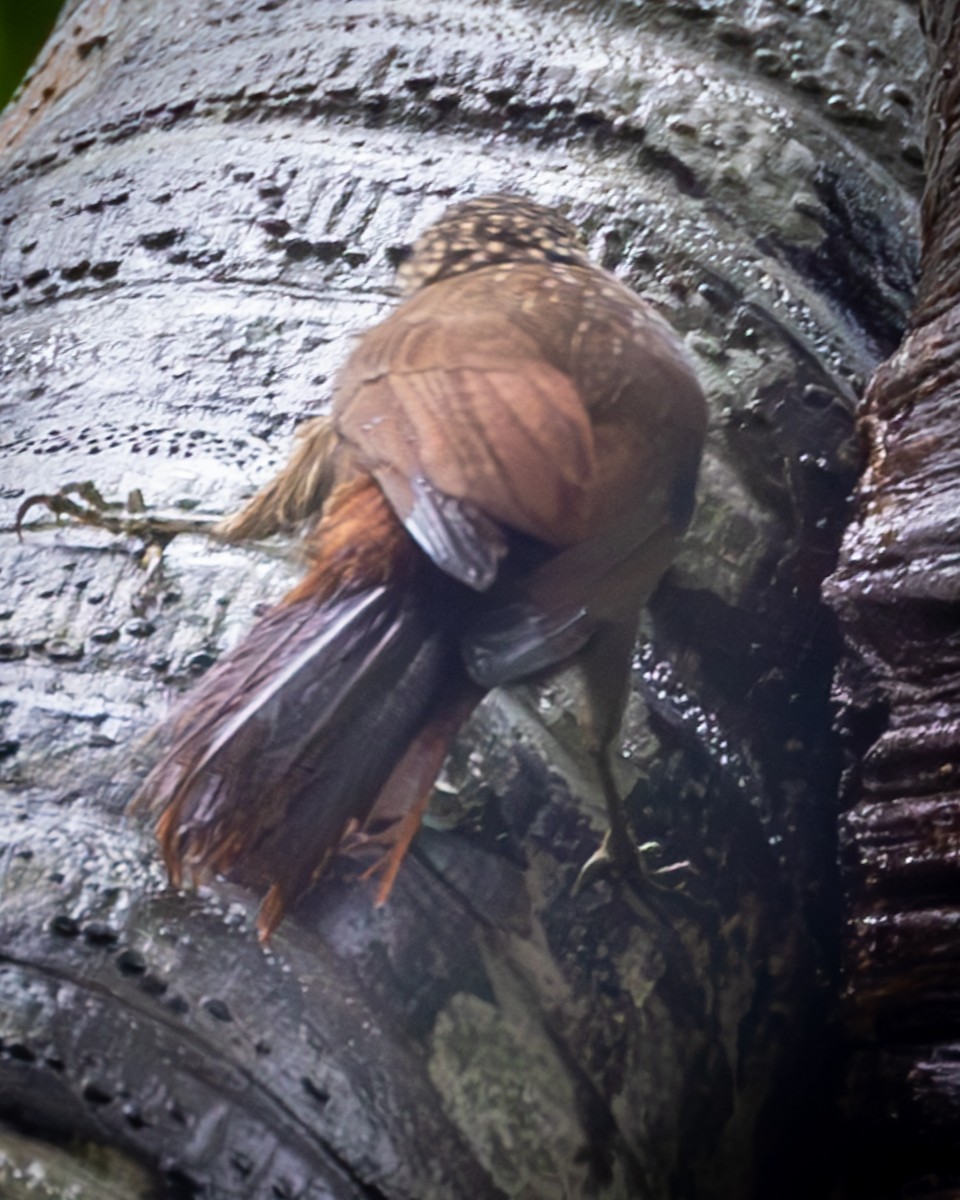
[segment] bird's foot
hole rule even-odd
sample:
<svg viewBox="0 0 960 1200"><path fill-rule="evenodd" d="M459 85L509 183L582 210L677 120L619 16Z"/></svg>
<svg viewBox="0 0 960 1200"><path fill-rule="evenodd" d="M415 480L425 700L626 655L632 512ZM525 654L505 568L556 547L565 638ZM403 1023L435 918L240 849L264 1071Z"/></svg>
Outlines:
<svg viewBox="0 0 960 1200"><path fill-rule="evenodd" d="M184 533L202 534L218 539L218 520L210 517L150 513L147 509L139 489L134 489L123 502L106 500L92 481L69 483L54 493L33 495L24 500L17 511L14 526L17 537L22 540L24 519L33 508L44 508L52 514L56 525L63 518L116 535L138 539L144 544L139 562L145 573L132 602L133 610L141 614L153 608L165 587L163 579L163 552L175 536Z"/></svg>
<svg viewBox="0 0 960 1200"><path fill-rule="evenodd" d="M32 495L22 502L16 514L14 529L18 537L22 538L24 519L31 509L41 507L47 509L58 524L62 517L115 534L140 538L149 544L164 546L180 533L197 533L217 537L218 520L211 517L148 513L140 489L133 489L124 502L106 500L92 481L69 483L54 493Z"/></svg>
<svg viewBox="0 0 960 1200"><path fill-rule="evenodd" d="M143 499L138 490L131 492L125 505L107 501L92 481L70 482L53 494L34 494L23 501L17 511L14 526L17 536L22 539L24 518L31 509L41 507L47 509L59 524L61 517L66 516L80 523L105 528L112 532L119 532L119 514L125 511L132 515L143 512Z"/></svg>
<svg viewBox="0 0 960 1200"><path fill-rule="evenodd" d="M380 849L382 853L359 875L360 881L377 880L377 889L374 901L375 908L381 908L386 902L393 888L398 872L412 841L420 826L425 803L418 805L397 821L376 832L367 832L361 829L350 832L341 845L341 853L349 856L365 855L372 849Z"/></svg>
<svg viewBox="0 0 960 1200"><path fill-rule="evenodd" d="M658 841L649 841L636 845L625 829L619 825L609 827L600 845L583 865L574 883L572 894L577 896L601 879L613 873L642 888L651 885L661 890L674 890L662 881L673 876L683 877L684 873L694 869L688 859L659 866L652 865L663 855L663 847Z"/></svg>

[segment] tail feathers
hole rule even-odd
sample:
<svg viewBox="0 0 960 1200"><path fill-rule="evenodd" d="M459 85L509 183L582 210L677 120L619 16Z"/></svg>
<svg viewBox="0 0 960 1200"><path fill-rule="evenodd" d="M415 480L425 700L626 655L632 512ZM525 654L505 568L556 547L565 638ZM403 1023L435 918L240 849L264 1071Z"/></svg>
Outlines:
<svg viewBox="0 0 960 1200"><path fill-rule="evenodd" d="M455 736L482 696L484 691L454 677L458 685L443 692L425 724L394 768L378 795L377 801L368 821L369 835L360 834L355 842L360 847L376 843L384 847L384 854L366 870L363 877L379 876L376 903L378 908L386 902L410 843L418 830L435 782Z"/></svg>
<svg viewBox="0 0 960 1200"><path fill-rule="evenodd" d="M186 874L224 873L270 892L261 915L261 933L268 934L292 903L311 886L348 834L363 828L392 772L421 732L459 667L447 634L426 620L423 603L407 588L379 585L328 600L301 598L270 611L255 625L242 644L205 678L170 725L168 750L147 780L135 805L160 813L157 829L167 866L175 884Z"/></svg>

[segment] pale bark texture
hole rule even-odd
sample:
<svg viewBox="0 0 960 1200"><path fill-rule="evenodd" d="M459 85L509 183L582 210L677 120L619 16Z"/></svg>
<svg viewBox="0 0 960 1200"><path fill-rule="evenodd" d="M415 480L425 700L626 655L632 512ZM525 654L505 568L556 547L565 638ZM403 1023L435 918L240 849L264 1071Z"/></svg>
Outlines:
<svg viewBox="0 0 960 1200"><path fill-rule="evenodd" d="M956 1195L960 1189L960 940L957 936L960 857L960 432L957 419L960 353L960 5L938 0L922 6L931 65L927 144L929 174L922 210L923 255L919 295L907 338L869 384L862 423L870 459L858 494L858 510L827 593L840 616L847 647L837 686L849 751L840 834L848 917L843 951L845 1018L852 1049L844 1084L845 1139L851 1146L849 1193L856 1196Z"/></svg>
<svg viewBox="0 0 960 1200"><path fill-rule="evenodd" d="M914 286L924 50L915 6L902 0L670 0L616 5L494 2L88 0L70 6L27 87L0 124L0 373L3 379L2 891L0 895L0 1108L12 1131L0 1147L0 1193L29 1193L17 1166L32 1155L52 1181L73 1170L78 1194L414 1200L802 1196L823 1188L831 1058L828 1018L837 970L836 800L841 759L829 699L840 639L819 591L834 562L861 459L854 419L862 384L900 341ZM395 252L451 200L494 190L522 191L582 222L597 258L661 307L689 342L713 407L695 526L645 625L619 772L633 825L691 868L641 892L611 878L574 897L571 886L604 829L602 796L577 728L575 679L492 696L462 737L389 906L374 911L369 888L336 874L288 919L265 952L251 932L255 898L223 883L184 895L166 888L151 834L123 813L151 755L143 739L170 703L294 577L296 564L270 547L219 548L185 537L170 545L149 607L135 545L30 511L21 543L11 527L24 497L90 478L112 499L140 486L149 506L227 512L276 469L298 420L323 409L351 336L386 310Z"/></svg>

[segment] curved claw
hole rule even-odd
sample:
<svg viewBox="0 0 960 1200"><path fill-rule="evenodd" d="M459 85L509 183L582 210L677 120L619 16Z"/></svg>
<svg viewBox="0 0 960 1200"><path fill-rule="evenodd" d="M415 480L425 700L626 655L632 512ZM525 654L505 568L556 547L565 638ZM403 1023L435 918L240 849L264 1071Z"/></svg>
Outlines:
<svg viewBox="0 0 960 1200"><path fill-rule="evenodd" d="M23 520L27 512L36 505L43 504L49 508L52 497L44 494L36 494L25 499L18 508L14 522L14 530L19 541L23 541L22 528Z"/></svg>
<svg viewBox="0 0 960 1200"><path fill-rule="evenodd" d="M360 831L353 835L354 847L345 847L348 853L353 849L362 849L379 845L385 848L383 853L359 875L361 880L377 879L378 883L374 904L375 908L381 908L386 903L391 892L401 865L420 826L422 817L430 798L428 790L414 807L388 828L377 833L367 834Z"/></svg>
<svg viewBox="0 0 960 1200"><path fill-rule="evenodd" d="M14 530L18 538L22 542L22 527L24 518L31 508L42 505L48 509L57 519L65 515L84 523L105 523L104 513L110 507L91 480L65 484L58 492L52 494L40 493L27 497L18 508L14 522ZM82 504L70 498L74 495L78 496Z"/></svg>
<svg viewBox="0 0 960 1200"><path fill-rule="evenodd" d="M44 505L57 519L65 514L81 520L84 512L82 508L62 493L54 494L36 494L25 499L18 508L15 519L14 528L18 539L22 541L22 527L24 518L30 509L37 506Z"/></svg>
<svg viewBox="0 0 960 1200"><path fill-rule="evenodd" d="M609 852L609 829L600 845L581 867L573 884L571 895L575 898L599 880L608 874L611 868L612 858Z"/></svg>
<svg viewBox="0 0 960 1200"><path fill-rule="evenodd" d="M571 896L576 897L600 879L612 872L625 876L628 881L642 885L650 884L661 890L671 890L659 879L695 869L689 860L683 860L652 868L646 863L649 856L659 857L664 849L659 842L649 841L637 846L631 841L627 845L615 837L609 827L599 847L582 866L573 885Z"/></svg>

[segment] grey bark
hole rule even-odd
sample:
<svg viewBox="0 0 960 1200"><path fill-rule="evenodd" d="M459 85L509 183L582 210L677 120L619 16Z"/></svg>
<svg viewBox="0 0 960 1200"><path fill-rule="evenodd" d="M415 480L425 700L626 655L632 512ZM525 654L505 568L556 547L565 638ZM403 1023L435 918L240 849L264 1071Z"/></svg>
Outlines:
<svg viewBox="0 0 960 1200"><path fill-rule="evenodd" d="M817 1165L803 1145L823 1077L837 906L833 829L839 753L830 725L829 685L839 643L818 589L832 567L859 458L853 419L859 388L900 337L913 288L922 46L914 8L901 0L851 0L844 9L760 0L605 5L268 3L95 0L72 6L3 127L0 256L4 425L4 887L0 902L0 1109L62 1167L64 1133L138 1162L153 1186L216 1197L704 1197L802 1193ZM572 883L603 829L602 801L575 725L575 680L493 697L458 744L429 823L386 911L373 912L366 889L334 877L260 950L250 929L254 898L223 884L184 896L166 890L150 835L122 815L150 752L140 744L175 692L240 635L256 605L280 594L294 567L261 547L228 550L181 538L167 550L159 605L136 612L143 576L133 547L81 527L30 527L21 545L10 528L22 497L91 476L111 496L140 485L150 505L226 511L271 474L298 420L320 409L349 338L386 308L393 252L452 198L492 190L522 190L582 221L600 258L662 307L695 351L715 414L695 526L646 626L624 738L623 783L635 825L693 867L678 884L639 895L612 879L573 899ZM23 1149L19 1133L4 1144L7 1164ZM0 1159L2 1186L20 1185Z"/></svg>

